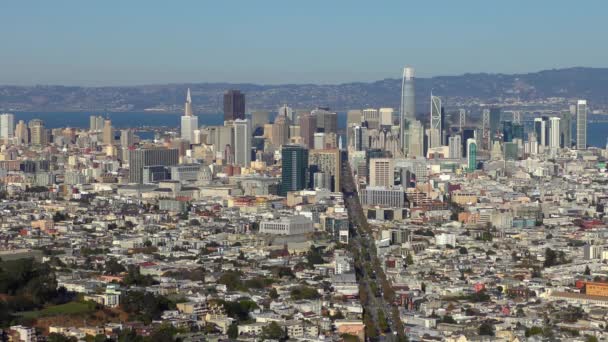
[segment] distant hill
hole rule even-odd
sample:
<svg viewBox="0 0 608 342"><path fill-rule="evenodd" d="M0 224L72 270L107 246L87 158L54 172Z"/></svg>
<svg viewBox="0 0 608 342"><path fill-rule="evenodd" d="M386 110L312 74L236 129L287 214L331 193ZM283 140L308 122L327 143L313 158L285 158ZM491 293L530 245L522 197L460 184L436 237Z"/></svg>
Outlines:
<svg viewBox="0 0 608 342"><path fill-rule="evenodd" d="M226 89L235 88L246 93L248 110L262 109L275 110L279 105L286 103L295 108L309 109L318 106L326 106L336 110L371 107L399 107L401 79L385 79L374 82L360 82L331 85L300 84L268 85L216 83L177 84L110 87L42 86L0 86L0 110L7 111L142 111L150 108L172 112L182 111L187 86L191 88L195 110L199 113L214 113L221 111L222 95ZM481 73L416 79L416 94L419 110L425 110L430 92L445 98L448 105L464 107L468 104L497 102L509 98L517 98L523 101L530 101L555 97L563 97L568 99L585 98L596 108L608 108L608 68L595 68L577 67L564 69L556 69L524 74L495 74Z"/></svg>

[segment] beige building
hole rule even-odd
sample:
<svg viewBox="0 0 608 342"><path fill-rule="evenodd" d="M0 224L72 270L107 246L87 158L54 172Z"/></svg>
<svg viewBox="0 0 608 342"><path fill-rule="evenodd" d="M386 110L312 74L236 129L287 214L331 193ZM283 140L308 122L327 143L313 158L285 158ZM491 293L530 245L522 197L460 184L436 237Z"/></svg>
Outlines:
<svg viewBox="0 0 608 342"><path fill-rule="evenodd" d="M393 159L385 158L374 158L370 160L370 167L369 186L381 186L388 187L394 185L394 163Z"/></svg>

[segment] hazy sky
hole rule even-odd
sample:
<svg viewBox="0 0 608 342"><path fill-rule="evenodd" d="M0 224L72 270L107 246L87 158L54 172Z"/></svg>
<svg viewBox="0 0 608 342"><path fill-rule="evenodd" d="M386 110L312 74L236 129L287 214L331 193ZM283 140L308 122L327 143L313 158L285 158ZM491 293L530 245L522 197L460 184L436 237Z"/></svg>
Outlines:
<svg viewBox="0 0 608 342"><path fill-rule="evenodd" d="M607 1L516 0L502 1L477 0L393 1L370 0L366 1L345 0L269 1L262 0L168 1L140 0L46 1L0 1L0 84L112 85L181 82L326 83L376 80L389 77L400 77L401 69L406 64L414 66L419 76L459 74L469 72L524 72L571 66L608 66Z"/></svg>

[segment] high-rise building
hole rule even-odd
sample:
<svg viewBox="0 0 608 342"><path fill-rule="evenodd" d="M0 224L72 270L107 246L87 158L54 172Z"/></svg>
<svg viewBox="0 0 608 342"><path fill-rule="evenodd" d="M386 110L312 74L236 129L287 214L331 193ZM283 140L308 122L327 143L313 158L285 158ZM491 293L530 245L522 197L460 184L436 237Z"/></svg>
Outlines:
<svg viewBox="0 0 608 342"><path fill-rule="evenodd" d="M181 118L181 138L191 143L195 142L194 141L194 131L198 129L198 117L193 115L192 101L190 89L188 87L186 99L184 114Z"/></svg>
<svg viewBox="0 0 608 342"><path fill-rule="evenodd" d="M254 111L251 115L252 119L251 123L252 129L255 132L258 128L262 127L263 128L265 124L271 123L270 122L270 112L266 111Z"/></svg>
<svg viewBox="0 0 608 342"><path fill-rule="evenodd" d="M489 108L490 118L490 123L489 121L490 127L490 140L494 140L497 133L498 133L500 124L501 114L501 110L499 107L493 106Z"/></svg>
<svg viewBox="0 0 608 342"><path fill-rule="evenodd" d="M325 149L323 150L310 150L308 164L310 170L319 171L327 175L329 175L332 181L332 186L327 189L338 192L340 191L340 179L341 157L341 152L337 149Z"/></svg>
<svg viewBox="0 0 608 342"><path fill-rule="evenodd" d="M288 143L289 139L289 132L290 122L288 117L284 115L279 115L272 126L272 133L271 142L275 147L279 147L283 145Z"/></svg>
<svg viewBox="0 0 608 342"><path fill-rule="evenodd" d="M368 128L371 129L378 129L380 125L380 121L379 112L377 109L369 108L363 110L363 120L367 122L368 124Z"/></svg>
<svg viewBox="0 0 608 342"><path fill-rule="evenodd" d="M305 146L288 144L282 146L281 154L282 158L282 177L281 194L284 195L291 191L297 191L305 189L307 183L308 163L308 150Z"/></svg>
<svg viewBox="0 0 608 342"><path fill-rule="evenodd" d="M587 147L587 104L586 100L578 100L576 107L576 131L577 135L576 142L576 148L580 150L585 150Z"/></svg>
<svg viewBox="0 0 608 342"><path fill-rule="evenodd" d="M380 108L379 111L379 117L380 125L383 126L389 126L393 125L393 121L394 109L392 108Z"/></svg>
<svg viewBox="0 0 608 342"><path fill-rule="evenodd" d="M437 147L442 146L442 131L443 126L442 117L442 106L441 99L437 96L431 95L431 111L429 135L429 148L433 148Z"/></svg>
<svg viewBox="0 0 608 342"><path fill-rule="evenodd" d="M410 122L409 133L409 142L408 157L412 157L419 158L424 157L425 153L425 149L424 148L425 144L424 142L425 138L424 127L419 120L414 120Z"/></svg>
<svg viewBox="0 0 608 342"><path fill-rule="evenodd" d="M16 143L21 145L22 144L28 144L30 139L29 138L29 131L27 127L27 126L23 120L21 120L17 123L16 127L15 132Z"/></svg>
<svg viewBox="0 0 608 342"><path fill-rule="evenodd" d="M302 138L304 144L311 150L314 146L314 135L316 131L317 124L316 123L316 117L309 113L304 113L299 117L300 123L300 135Z"/></svg>
<svg viewBox="0 0 608 342"><path fill-rule="evenodd" d="M88 129L92 132L100 132L103 130L103 126L104 120L103 116L97 116L93 115L91 116L90 117L90 129Z"/></svg>
<svg viewBox="0 0 608 342"><path fill-rule="evenodd" d="M28 127L30 131L30 136L32 145L45 146L48 142L48 136L47 131L42 120L38 119L33 119L28 122Z"/></svg>
<svg viewBox="0 0 608 342"><path fill-rule="evenodd" d="M103 143L106 145L113 145L114 143L114 134L112 124L110 119L106 119L104 120L103 133Z"/></svg>
<svg viewBox="0 0 608 342"><path fill-rule="evenodd" d="M560 141L560 146L566 148L570 148L572 145L572 115L569 110L562 114L562 117L560 123L561 136Z"/></svg>
<svg viewBox="0 0 608 342"><path fill-rule="evenodd" d="M282 105L284 106L279 107L277 116L285 115L288 119L289 117L290 122L294 122L294 110L286 104Z"/></svg>
<svg viewBox="0 0 608 342"><path fill-rule="evenodd" d="M138 149L130 151L129 156L129 178L131 183L142 183L143 179L143 170L145 166L168 166L177 165L179 162L179 152L177 148L168 149L164 148L145 148L143 149Z"/></svg>
<svg viewBox="0 0 608 342"><path fill-rule="evenodd" d="M244 167L249 167L251 163L252 145L252 139L251 124L248 119L242 120L238 119L234 121L234 158L235 164Z"/></svg>
<svg viewBox="0 0 608 342"><path fill-rule="evenodd" d="M449 137L449 144L448 142L449 150L449 158L453 159L457 159L462 158L462 146L461 137L459 134L452 136Z"/></svg>
<svg viewBox="0 0 608 342"><path fill-rule="evenodd" d="M5 143L8 143L14 136L15 125L14 120L14 114L8 113L0 114L0 140Z"/></svg>
<svg viewBox="0 0 608 342"><path fill-rule="evenodd" d="M551 117L549 120L550 124L549 145L549 147L553 150L558 149L560 146L560 137L561 133L560 128L560 118L558 117Z"/></svg>
<svg viewBox="0 0 608 342"><path fill-rule="evenodd" d="M121 129L120 142L121 146L127 148L133 146L135 143L135 137L134 133L132 129L123 129L122 131Z"/></svg>
<svg viewBox="0 0 608 342"><path fill-rule="evenodd" d="M316 117L317 129L318 131L328 133L337 133L337 113L331 112L325 108L317 108L310 113Z"/></svg>
<svg viewBox="0 0 608 342"><path fill-rule="evenodd" d="M467 163L468 171L470 172L474 171L477 167L477 144L475 139L468 139L467 142Z"/></svg>
<svg viewBox="0 0 608 342"><path fill-rule="evenodd" d="M414 77L414 69L410 67L405 67L403 70L401 99L400 106L400 136L402 149L404 155L408 155L408 135L409 123L415 119L415 100Z"/></svg>
<svg viewBox="0 0 608 342"><path fill-rule="evenodd" d="M388 187L394 185L394 159L390 158L373 158L369 160L370 164L370 170L369 185L372 187L379 186Z"/></svg>
<svg viewBox="0 0 608 342"><path fill-rule="evenodd" d="M346 131L346 135L348 146L354 147L355 145L354 136L355 132L354 130L356 126L360 126L362 122L362 110L349 110L347 113Z"/></svg>
<svg viewBox="0 0 608 342"><path fill-rule="evenodd" d="M486 108L482 110L482 135L480 144L481 149L485 150L489 150L490 148L490 142L492 134L491 132L490 121L490 110Z"/></svg>
<svg viewBox="0 0 608 342"><path fill-rule="evenodd" d="M223 97L224 117L224 121L230 121L238 119L245 119L245 95L238 90L228 90Z"/></svg>

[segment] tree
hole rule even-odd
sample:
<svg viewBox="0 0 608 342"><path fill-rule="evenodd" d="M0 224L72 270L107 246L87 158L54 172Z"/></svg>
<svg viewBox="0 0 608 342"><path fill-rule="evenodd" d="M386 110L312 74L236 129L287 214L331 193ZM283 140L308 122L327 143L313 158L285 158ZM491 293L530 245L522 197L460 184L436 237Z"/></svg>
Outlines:
<svg viewBox="0 0 608 342"><path fill-rule="evenodd" d="M117 275L121 273L126 271L125 267L119 263L118 263L116 259L112 257L111 257L106 260L105 265L105 270L107 274L113 275Z"/></svg>
<svg viewBox="0 0 608 342"><path fill-rule="evenodd" d="M588 265L585 268L584 275L588 275L587 276L591 275L591 271Z"/></svg>
<svg viewBox="0 0 608 342"><path fill-rule="evenodd" d="M56 333L52 333L47 336L47 341L50 342L76 342L79 340L75 337L68 337L62 334Z"/></svg>
<svg viewBox="0 0 608 342"><path fill-rule="evenodd" d="M279 298L279 295L276 289L274 288L272 288L269 293L269 297L274 300Z"/></svg>
<svg viewBox="0 0 608 342"><path fill-rule="evenodd" d="M378 309L377 314L378 322L378 326L379 330L383 333L385 333L389 331L389 326L383 311L382 309Z"/></svg>
<svg viewBox="0 0 608 342"><path fill-rule="evenodd" d="M479 335L484 336L494 336L494 326L487 322L483 322L479 327L478 331Z"/></svg>
<svg viewBox="0 0 608 342"><path fill-rule="evenodd" d="M230 339L236 339L238 336L238 324L234 323L230 325L228 329L227 334Z"/></svg>
<svg viewBox="0 0 608 342"><path fill-rule="evenodd" d="M468 254L468 251L466 247L462 246L459 249L459 253L462 255Z"/></svg>
<svg viewBox="0 0 608 342"><path fill-rule="evenodd" d="M262 340L284 340L288 337L285 331L277 322L273 321L268 325L262 328L262 332L261 336L260 336Z"/></svg>
<svg viewBox="0 0 608 342"><path fill-rule="evenodd" d="M411 253L408 253L406 257L406 264L409 265L413 265L414 263L413 257L412 257Z"/></svg>

